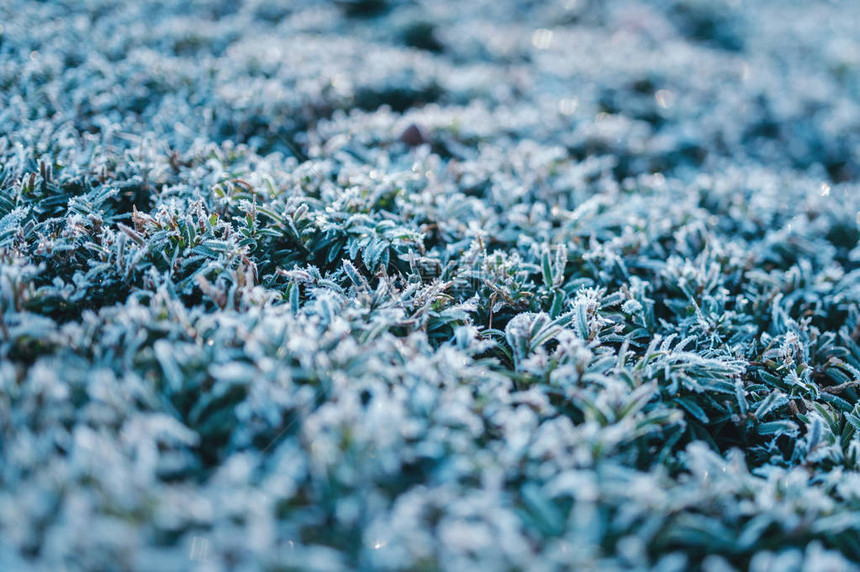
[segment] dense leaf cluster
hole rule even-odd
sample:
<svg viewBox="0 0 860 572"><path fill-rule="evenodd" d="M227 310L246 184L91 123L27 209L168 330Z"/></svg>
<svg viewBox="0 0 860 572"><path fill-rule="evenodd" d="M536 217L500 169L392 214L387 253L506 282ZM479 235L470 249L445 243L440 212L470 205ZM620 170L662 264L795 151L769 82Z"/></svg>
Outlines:
<svg viewBox="0 0 860 572"><path fill-rule="evenodd" d="M125 3L96 0L0 3L0 568L12 570L687 570L852 570L860 568L860 69L856 5L766 1L755 5L689 0L560 3L212 0Z"/></svg>

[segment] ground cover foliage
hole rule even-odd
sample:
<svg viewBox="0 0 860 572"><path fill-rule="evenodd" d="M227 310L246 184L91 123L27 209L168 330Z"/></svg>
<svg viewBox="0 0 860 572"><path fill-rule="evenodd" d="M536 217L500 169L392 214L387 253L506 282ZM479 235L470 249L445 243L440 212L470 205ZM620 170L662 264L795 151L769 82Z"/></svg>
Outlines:
<svg viewBox="0 0 860 572"><path fill-rule="evenodd" d="M0 1L0 568L7 570L734 570L855 570L860 566L860 186L860 9L850 2L708 2L696 0L581 2L274 1L40 2Z"/></svg>

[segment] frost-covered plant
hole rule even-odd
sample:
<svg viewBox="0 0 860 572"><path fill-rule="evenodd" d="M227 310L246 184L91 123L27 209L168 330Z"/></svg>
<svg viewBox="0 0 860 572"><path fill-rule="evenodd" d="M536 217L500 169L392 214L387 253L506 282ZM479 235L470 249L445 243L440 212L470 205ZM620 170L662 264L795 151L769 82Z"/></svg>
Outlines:
<svg viewBox="0 0 860 572"><path fill-rule="evenodd" d="M0 6L0 570L773 570L854 570L860 568L860 70L855 4L767 1L754 3L642 0L533 3L522 0L460 2L211 0L122 3L94 0L85 3L12 1Z"/></svg>

